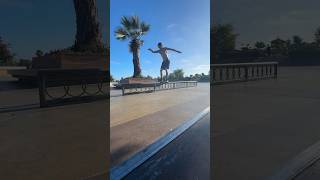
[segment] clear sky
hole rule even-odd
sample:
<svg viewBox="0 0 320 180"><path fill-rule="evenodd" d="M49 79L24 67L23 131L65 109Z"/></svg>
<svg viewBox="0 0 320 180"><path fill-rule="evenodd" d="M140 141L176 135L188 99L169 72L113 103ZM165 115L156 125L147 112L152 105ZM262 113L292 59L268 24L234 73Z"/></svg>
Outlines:
<svg viewBox="0 0 320 180"><path fill-rule="evenodd" d="M3 39L11 44L12 51L16 54L18 58L31 58L37 49L45 51L64 48L71 46L74 42L76 30L75 15L73 4L73 0L0 0L0 35ZM99 18L103 32L103 38L105 42L110 30L107 28L108 20L107 4L106 0L97 0Z"/></svg>
<svg viewBox="0 0 320 180"><path fill-rule="evenodd" d="M268 41L278 37L286 39L290 38L294 35L298 35L307 41L313 41L315 29L320 26L320 20L319 22L320 13L319 9L320 5L320 0L215 0L212 5L213 19L216 23L229 23L234 25L236 32L240 34L238 38L238 46L242 43L252 43L259 40Z"/></svg>
<svg viewBox="0 0 320 180"><path fill-rule="evenodd" d="M117 79L134 75L133 74L132 54L128 51L128 41L123 42L115 39L114 31L120 24L120 20L122 16L138 15L140 19L150 24L151 28L149 33L143 37L144 43L141 49L141 66L143 75L149 75L155 77L159 76L162 59L160 55L151 53L146 49L150 48L157 49L157 42L162 42L165 46L179 50L184 53L180 54L169 52L169 59L171 60L170 73L175 69L182 68L186 75L198 73L203 73L207 74L209 70L210 56L210 35L209 31L210 27L210 0L160 0L156 1L148 0L139 0L135 1L131 0L111 0L110 40L111 56L111 74Z"/></svg>

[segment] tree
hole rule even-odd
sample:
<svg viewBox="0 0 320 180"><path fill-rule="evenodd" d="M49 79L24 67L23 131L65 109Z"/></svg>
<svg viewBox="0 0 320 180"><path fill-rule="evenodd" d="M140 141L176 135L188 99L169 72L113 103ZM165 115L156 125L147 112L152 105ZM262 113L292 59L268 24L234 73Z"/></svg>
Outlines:
<svg viewBox="0 0 320 180"><path fill-rule="evenodd" d="M236 43L236 39L238 35L234 33L234 29L232 25L228 24L224 24L226 25L218 25L212 29L212 35L214 38L216 42L215 43L215 47L217 48L216 52L219 54L231 51L235 49Z"/></svg>
<svg viewBox="0 0 320 180"><path fill-rule="evenodd" d="M298 47L302 45L303 43L303 39L299 36L295 35L294 37L293 35L293 45L297 46Z"/></svg>
<svg viewBox="0 0 320 180"><path fill-rule="evenodd" d="M210 54L211 54L210 58L210 62L211 64L216 63L217 63L217 48L216 44L217 38L216 39L216 34L215 30L216 31L215 27L210 27Z"/></svg>
<svg viewBox="0 0 320 180"><path fill-rule="evenodd" d="M286 41L279 38L276 39L271 41L271 49L274 53L282 55L286 55L288 52L287 42Z"/></svg>
<svg viewBox="0 0 320 180"><path fill-rule="evenodd" d="M258 49L260 49L260 50L265 48L266 46L264 42L260 41L259 41L255 43L255 47Z"/></svg>
<svg viewBox="0 0 320 180"><path fill-rule="evenodd" d="M132 54L133 54L133 58L134 72L133 77L141 77L140 56L140 48L143 44L142 36L146 34L150 29L150 25L145 23L145 22L140 21L139 17L137 16L130 16L132 17L123 16L121 19L121 26L116 29L115 32L116 39L123 41L127 40L131 41L129 43L129 49Z"/></svg>
<svg viewBox="0 0 320 180"><path fill-rule="evenodd" d="M43 56L43 54L44 54L42 50L37 50L35 54L38 58L39 57Z"/></svg>
<svg viewBox="0 0 320 180"><path fill-rule="evenodd" d="M101 33L100 26L98 21L96 4L96 0L73 0L76 16L76 30L77 30L76 34L76 38L74 46L74 50L77 51L84 51L99 52L104 49L103 48L102 38Z"/></svg>
<svg viewBox="0 0 320 180"><path fill-rule="evenodd" d="M170 81L180 81L184 80L184 73L183 69L177 69L173 71L173 72L169 74L168 79Z"/></svg>
<svg viewBox="0 0 320 180"><path fill-rule="evenodd" d="M184 80L184 73L183 69L177 69L173 71L174 76L176 80Z"/></svg>
<svg viewBox="0 0 320 180"><path fill-rule="evenodd" d="M114 82L114 80L115 80L111 74L110 75L110 82Z"/></svg>
<svg viewBox="0 0 320 180"><path fill-rule="evenodd" d="M9 44L3 41L1 37L0 38L0 65L9 65L12 61L14 56L11 52L9 48Z"/></svg>
<svg viewBox="0 0 320 180"><path fill-rule="evenodd" d="M315 35L315 41L318 46L320 46L320 27L316 30Z"/></svg>

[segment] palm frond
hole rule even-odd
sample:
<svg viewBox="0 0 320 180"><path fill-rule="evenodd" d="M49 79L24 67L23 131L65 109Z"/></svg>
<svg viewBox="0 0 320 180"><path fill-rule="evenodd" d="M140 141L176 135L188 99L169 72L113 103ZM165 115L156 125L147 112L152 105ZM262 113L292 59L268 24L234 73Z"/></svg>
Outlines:
<svg viewBox="0 0 320 180"><path fill-rule="evenodd" d="M117 39L121 40L132 39L130 40L140 39L142 35L146 34L150 29L150 25L146 24L145 22L141 22L138 16L123 16L121 19L121 27L116 30L115 33Z"/></svg>
<svg viewBox="0 0 320 180"><path fill-rule="evenodd" d="M133 16L129 19L131 20L131 24L133 29L140 29L140 20L138 16Z"/></svg>
<svg viewBox="0 0 320 180"><path fill-rule="evenodd" d="M150 29L150 25L145 23L146 22L142 22L140 26L141 26L141 32L142 34L146 34Z"/></svg>
<svg viewBox="0 0 320 180"><path fill-rule="evenodd" d="M121 24L123 27L124 28L128 31L130 31L132 28L131 18L126 16L123 16L121 19Z"/></svg>
<svg viewBox="0 0 320 180"><path fill-rule="evenodd" d="M121 40L126 40L127 39L129 34L128 33L123 27L118 27L115 31L115 33L116 39Z"/></svg>

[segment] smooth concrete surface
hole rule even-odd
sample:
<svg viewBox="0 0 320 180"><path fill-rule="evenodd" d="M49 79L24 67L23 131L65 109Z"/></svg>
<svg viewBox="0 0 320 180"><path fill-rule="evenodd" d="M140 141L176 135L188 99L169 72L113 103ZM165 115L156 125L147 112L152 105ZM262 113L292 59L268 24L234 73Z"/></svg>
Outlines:
<svg viewBox="0 0 320 180"><path fill-rule="evenodd" d="M319 117L320 97L320 67L279 67L279 76L277 80L268 80L215 86L213 92L213 130L214 136L213 140L214 144L213 148L214 178L220 180L256 180L264 179L274 174L285 166L287 162L313 144L320 140L320 133L319 129L320 125Z"/></svg>
<svg viewBox="0 0 320 180"><path fill-rule="evenodd" d="M199 83L198 87L193 87L177 89L170 90L158 91L154 93L143 93L134 95L130 95L118 97L111 97L110 102L111 106L110 107L111 117L110 115L111 120L110 125L112 127L129 122L132 120L143 117L147 115L155 113L160 111L177 105L181 105L186 102L203 97L209 98L209 83Z"/></svg>
<svg viewBox="0 0 320 180"><path fill-rule="evenodd" d="M114 88L110 88L110 97L115 97L122 96L122 91L118 89Z"/></svg>
<svg viewBox="0 0 320 180"><path fill-rule="evenodd" d="M106 121L108 115L105 110L108 105L103 101L39 109L38 89L32 87L22 86L13 81L7 83L7 79L0 82L0 143L0 173L2 178L9 179L61 179L102 178L106 177L107 167L106 142L106 129L110 129ZM184 120L199 112L209 105L209 84L201 84L196 88L191 88L163 91L151 94L142 94L112 97L110 101L117 108L113 109L113 119L110 123L112 132L111 141L114 142L110 150L123 160L177 126ZM119 160L112 158L112 162Z"/></svg>
<svg viewBox="0 0 320 180"><path fill-rule="evenodd" d="M152 143L165 134L179 125L186 120L194 116L209 106L210 102L209 98L210 96L209 83L199 83L198 87L194 87L171 90L161 91L154 93L141 94L116 97L110 99L111 107L110 111L111 115L110 123L111 127L110 132L110 141L111 163L112 167L122 162Z"/></svg>
<svg viewBox="0 0 320 180"><path fill-rule="evenodd" d="M173 141L147 161L132 172L128 176L124 178L125 180L146 179L169 179L198 180L209 180L210 170L210 115L208 114Z"/></svg>
<svg viewBox="0 0 320 180"><path fill-rule="evenodd" d="M37 89L15 88L16 84L13 83L7 84L2 83L0 94L0 179L30 179L34 180L53 179L79 179L91 176L95 174L107 171L107 147L106 142L108 125L106 121L108 116L106 111L107 105L105 101L99 101L87 103L39 109Z"/></svg>
<svg viewBox="0 0 320 180"><path fill-rule="evenodd" d="M0 112L6 110L21 108L26 107L32 107L38 104L39 100L38 89L35 88L29 85L21 84L15 79L10 77L0 77L0 99L1 97L0 104Z"/></svg>

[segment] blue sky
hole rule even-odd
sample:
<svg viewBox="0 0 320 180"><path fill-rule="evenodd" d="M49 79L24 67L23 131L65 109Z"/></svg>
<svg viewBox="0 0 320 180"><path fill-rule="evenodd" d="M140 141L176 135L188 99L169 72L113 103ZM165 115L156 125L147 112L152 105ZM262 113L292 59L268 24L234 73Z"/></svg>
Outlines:
<svg viewBox="0 0 320 180"><path fill-rule="evenodd" d="M49 1L39 0L0 0L0 35L3 39L11 44L12 51L16 54L18 58L31 58L37 49L45 51L64 48L71 46L74 41L76 31L75 16L73 4L73 0L53 0ZM104 40L105 42L109 31L107 28L108 21L107 4L106 0L97 0L98 11Z"/></svg>
<svg viewBox="0 0 320 180"><path fill-rule="evenodd" d="M133 72L132 55L128 49L128 41L123 42L115 39L114 31L120 24L120 20L122 16L138 15L140 19L150 24L151 28L149 33L143 37L145 43L141 48L141 66L143 75L149 75L155 77L159 76L159 72L162 60L159 54L153 54L146 50L149 48L157 49L157 42L162 42L165 46L179 50L183 52L181 55L173 52L168 54L171 61L170 68L170 73L175 69L182 68L187 75L198 73L203 73L207 74L209 70L210 56L210 35L209 31L210 27L210 0L163 0L159 1L143 0L134 1L130 0L111 0L110 9L111 9L110 16L110 41L111 55L110 60L111 74L117 79L124 77L132 76Z"/></svg>

